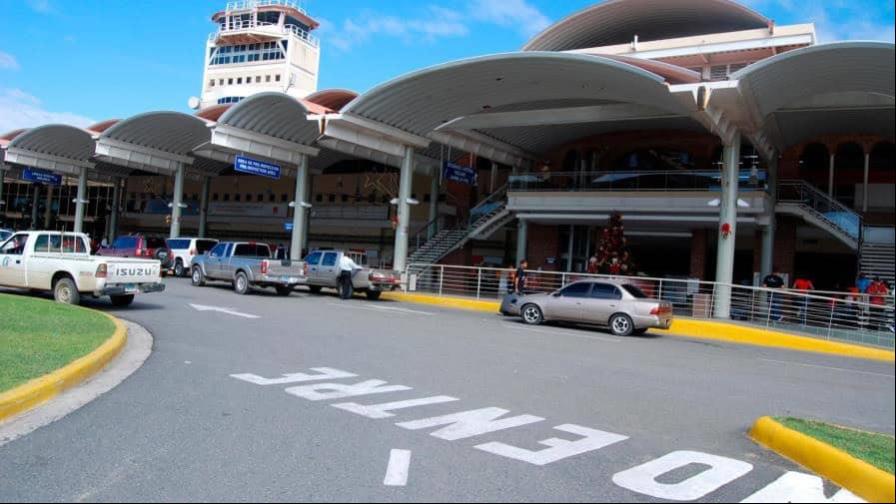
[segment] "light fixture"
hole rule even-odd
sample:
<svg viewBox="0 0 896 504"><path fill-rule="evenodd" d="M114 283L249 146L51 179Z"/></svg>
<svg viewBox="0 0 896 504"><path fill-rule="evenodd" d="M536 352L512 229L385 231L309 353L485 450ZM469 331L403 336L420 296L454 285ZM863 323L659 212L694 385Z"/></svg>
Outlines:
<svg viewBox="0 0 896 504"><path fill-rule="evenodd" d="M717 198L707 202L707 206L712 207L719 207L721 204L721 200L718 198Z"/></svg>
<svg viewBox="0 0 896 504"><path fill-rule="evenodd" d="M178 206L180 209L184 209L188 208L188 205L183 203L178 204ZM174 208L174 204L172 203L168 203L168 208Z"/></svg>
<svg viewBox="0 0 896 504"><path fill-rule="evenodd" d="M306 202L302 202L298 204L303 208L308 209L312 208L312 205ZM293 201L288 204L289 208L294 208L296 207L296 203L297 202Z"/></svg>
<svg viewBox="0 0 896 504"><path fill-rule="evenodd" d="M419 201L415 199L409 197L406 201L407 204L412 205L418 205ZM399 198L394 198L390 200L390 204L393 205L398 205L399 201L400 201Z"/></svg>
<svg viewBox="0 0 896 504"><path fill-rule="evenodd" d="M79 204L79 203L84 204L89 204L89 200L79 200L76 198L72 200L72 203Z"/></svg>
<svg viewBox="0 0 896 504"><path fill-rule="evenodd" d="M751 207L750 203L742 199L738 198L737 202L737 206L740 208L749 208Z"/></svg>

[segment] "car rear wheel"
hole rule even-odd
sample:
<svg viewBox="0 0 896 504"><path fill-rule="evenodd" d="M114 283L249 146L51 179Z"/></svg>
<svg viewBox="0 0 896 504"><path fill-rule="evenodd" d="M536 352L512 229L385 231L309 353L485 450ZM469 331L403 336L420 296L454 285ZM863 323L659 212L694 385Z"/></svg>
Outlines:
<svg viewBox="0 0 896 504"><path fill-rule="evenodd" d="M244 295L249 292L249 283L247 275L243 272L237 272L234 282L234 289L237 294Z"/></svg>
<svg viewBox="0 0 896 504"><path fill-rule="evenodd" d="M290 295L291 294L293 289L289 287L281 286L279 286L275 287L278 296L286 297Z"/></svg>
<svg viewBox="0 0 896 504"><path fill-rule="evenodd" d="M110 296L111 301L113 306L118 307L126 307L132 304L135 298L135 295L121 295L119 296Z"/></svg>
<svg viewBox="0 0 896 504"><path fill-rule="evenodd" d="M185 276L185 268L183 263L182 260L178 259L175 264L174 271L176 277L181 277Z"/></svg>
<svg viewBox="0 0 896 504"><path fill-rule="evenodd" d="M79 304L80 300L80 295L74 282L70 277L62 277L55 282L53 290L55 301L61 303L75 305Z"/></svg>
<svg viewBox="0 0 896 504"><path fill-rule="evenodd" d="M193 268L191 275L191 281L192 285L197 287L201 287L205 285L205 280L204 275L200 267L197 266Z"/></svg>
<svg viewBox="0 0 896 504"><path fill-rule="evenodd" d="M627 315L619 313L612 316L609 322L609 327L612 333L617 336L628 336L632 335L635 329L632 319Z"/></svg>
<svg viewBox="0 0 896 504"><path fill-rule="evenodd" d="M521 314L522 318L524 322L530 325L541 325L544 321L544 317L541 309L537 305L533 304L528 304L522 307Z"/></svg>
<svg viewBox="0 0 896 504"><path fill-rule="evenodd" d="M380 299L382 292L378 291L369 290L366 292L366 296L368 300L375 301Z"/></svg>

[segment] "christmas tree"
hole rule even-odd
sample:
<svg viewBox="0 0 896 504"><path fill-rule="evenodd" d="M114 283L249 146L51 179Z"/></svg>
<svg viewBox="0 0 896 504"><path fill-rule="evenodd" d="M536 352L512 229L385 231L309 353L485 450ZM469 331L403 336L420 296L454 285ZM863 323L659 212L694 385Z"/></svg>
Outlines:
<svg viewBox="0 0 896 504"><path fill-rule="evenodd" d="M603 230L596 256L596 266L597 272L618 275L634 274L634 265L627 246L622 215L615 211L611 216L608 225Z"/></svg>

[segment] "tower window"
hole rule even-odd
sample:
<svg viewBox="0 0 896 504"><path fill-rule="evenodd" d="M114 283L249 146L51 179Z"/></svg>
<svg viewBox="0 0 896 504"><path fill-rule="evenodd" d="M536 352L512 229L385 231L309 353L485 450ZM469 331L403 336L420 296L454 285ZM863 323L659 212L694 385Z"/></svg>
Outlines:
<svg viewBox="0 0 896 504"><path fill-rule="evenodd" d="M218 83L219 87L220 85L224 85L224 79L219 79Z"/></svg>
<svg viewBox="0 0 896 504"><path fill-rule="evenodd" d="M239 85L243 83L243 79L240 77L241 78L237 78L237 84Z"/></svg>
<svg viewBox="0 0 896 504"><path fill-rule="evenodd" d="M215 85L215 80L213 79L212 78L209 82L209 87L214 87Z"/></svg>
<svg viewBox="0 0 896 504"><path fill-rule="evenodd" d="M280 74L276 74L275 76L275 80L276 82L280 82L281 80L281 76Z"/></svg>
<svg viewBox="0 0 896 504"><path fill-rule="evenodd" d="M270 75L266 75L265 80L265 82L271 82L271 77Z"/></svg>
<svg viewBox="0 0 896 504"><path fill-rule="evenodd" d="M228 85L233 85L233 78L229 78L228 81Z"/></svg>
<svg viewBox="0 0 896 504"><path fill-rule="evenodd" d="M256 76L255 78L255 82L258 83L262 82L261 81L261 76Z"/></svg>

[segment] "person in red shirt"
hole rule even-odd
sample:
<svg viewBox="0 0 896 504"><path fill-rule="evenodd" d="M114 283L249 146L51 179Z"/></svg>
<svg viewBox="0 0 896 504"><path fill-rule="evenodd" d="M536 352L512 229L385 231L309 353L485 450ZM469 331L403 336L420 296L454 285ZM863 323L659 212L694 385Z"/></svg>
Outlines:
<svg viewBox="0 0 896 504"><path fill-rule="evenodd" d="M886 301L885 297L890 293L886 283L882 281L879 277L875 277L867 289L867 293L870 297L869 302L871 306L871 322L872 326L880 330L887 327L886 312Z"/></svg>
<svg viewBox="0 0 896 504"><path fill-rule="evenodd" d="M805 293L809 293L807 292L815 289L812 281L804 278L797 278L793 285L793 289ZM800 307L799 312L799 317L803 325L806 325L808 316L809 301L809 297L803 297L798 302Z"/></svg>

